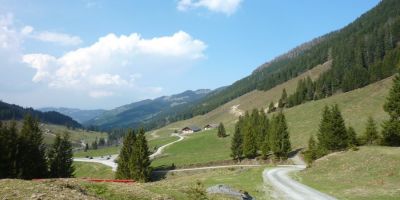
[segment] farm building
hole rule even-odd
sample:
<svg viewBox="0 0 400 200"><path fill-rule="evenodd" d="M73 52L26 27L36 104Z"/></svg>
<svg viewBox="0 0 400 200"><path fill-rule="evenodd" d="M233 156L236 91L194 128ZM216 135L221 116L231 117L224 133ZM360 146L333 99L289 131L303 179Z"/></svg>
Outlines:
<svg viewBox="0 0 400 200"><path fill-rule="evenodd" d="M218 125L216 124L206 124L208 125L204 126L204 130L210 130L218 127Z"/></svg>
<svg viewBox="0 0 400 200"><path fill-rule="evenodd" d="M185 127L180 131L184 134L188 134L201 131L201 129L199 127L195 126L188 126L186 127Z"/></svg>

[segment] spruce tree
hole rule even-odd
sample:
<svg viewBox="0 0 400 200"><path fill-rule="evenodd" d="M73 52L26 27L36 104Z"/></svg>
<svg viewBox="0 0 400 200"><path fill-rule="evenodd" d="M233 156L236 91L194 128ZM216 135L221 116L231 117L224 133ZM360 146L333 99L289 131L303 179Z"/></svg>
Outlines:
<svg viewBox="0 0 400 200"><path fill-rule="evenodd" d="M129 164L131 174L134 179L141 182L145 182L149 181L151 173L151 166L150 168L151 162L149 156L149 151L144 129L140 129L133 149L133 153L131 158L130 159L130 166Z"/></svg>
<svg viewBox="0 0 400 200"><path fill-rule="evenodd" d="M0 178L15 178L17 174L17 158L18 136L16 126L16 122L12 121L10 125L3 125L1 121L0 122L0 174Z"/></svg>
<svg viewBox="0 0 400 200"><path fill-rule="evenodd" d="M241 129L243 136L243 153L246 158L252 158L256 157L257 153L257 146L256 135L255 135L253 127L252 128L251 118L247 110L243 119L243 123Z"/></svg>
<svg viewBox="0 0 400 200"><path fill-rule="evenodd" d="M285 87L282 92L282 94L278 104L278 107L281 108L285 107L285 106L287 103L287 97L288 99L287 94Z"/></svg>
<svg viewBox="0 0 400 200"><path fill-rule="evenodd" d="M318 137L318 140L321 148L332 151L345 149L348 145L348 138L347 131L345 125L344 120L337 105L333 105L330 110L327 106L324 108L323 115L320 125Z"/></svg>
<svg viewBox="0 0 400 200"><path fill-rule="evenodd" d="M117 170L115 175L117 180L118 179L131 179L133 178L130 172L130 168L129 163L130 165L130 160L133 154L133 150L136 140L136 136L134 131L132 130L128 130L128 133L124 136L123 141L123 145L120 151L120 153L118 159L118 163Z"/></svg>
<svg viewBox="0 0 400 200"><path fill-rule="evenodd" d="M267 138L269 126L269 122L268 118L263 109L261 109L260 112L259 116L258 129L259 129L257 137L257 142L258 149L262 151L266 149L264 149L265 140L268 140L268 136Z"/></svg>
<svg viewBox="0 0 400 200"><path fill-rule="evenodd" d="M242 121L242 117L239 117L239 121L235 124L235 129L231 144L231 158L232 156L233 160L237 160L239 162L243 155L243 135L242 135L240 127L243 122Z"/></svg>
<svg viewBox="0 0 400 200"><path fill-rule="evenodd" d="M26 179L41 178L45 178L48 174L46 157L45 156L45 147L43 143L43 137L42 132L39 127L39 122L31 116L27 115L24 119L23 125L20 138L18 152L18 160L17 164L18 172L17 178Z"/></svg>
<svg viewBox="0 0 400 200"><path fill-rule="evenodd" d="M368 119L366 126L366 130L365 130L363 138L363 142L367 145L371 145L378 144L379 142L379 137L376 124L373 118L370 116Z"/></svg>
<svg viewBox="0 0 400 200"><path fill-rule="evenodd" d="M393 80L393 85L389 93L389 95L386 102L384 106L384 110L389 114L390 118L389 120L385 121L383 125L382 137L382 142L384 145L393 146L400 146L400 74L397 74Z"/></svg>
<svg viewBox="0 0 400 200"><path fill-rule="evenodd" d="M304 156L305 160L309 166L314 160L316 160L318 157L318 150L317 146L316 141L315 141L313 136L311 136L308 142L308 148L306 152L305 150Z"/></svg>
<svg viewBox="0 0 400 200"><path fill-rule="evenodd" d="M48 154L49 164L50 171L49 172L50 177L55 178L66 178L73 177L74 169L73 165L72 167L73 161L72 145L69 139L69 132L65 132L62 138L59 134L57 134L54 142Z"/></svg>
<svg viewBox="0 0 400 200"><path fill-rule="evenodd" d="M270 102L269 106L268 107L268 113L271 113L275 111L275 107L273 102Z"/></svg>
<svg viewBox="0 0 400 200"><path fill-rule="evenodd" d="M218 129L217 136L220 137L226 137L227 135L226 136L226 131L222 122L221 122L218 127Z"/></svg>
<svg viewBox="0 0 400 200"><path fill-rule="evenodd" d="M359 142L358 143L357 135L353 127L349 126L351 127L348 127L347 131L348 139L348 145L349 147L353 147L358 146Z"/></svg>
<svg viewBox="0 0 400 200"><path fill-rule="evenodd" d="M319 144L318 146L320 152L327 150L330 145L330 139L331 141L330 135L332 135L331 124L331 112L329 107L327 106L325 106L323 110L322 117L321 121L320 122L318 135L317 136Z"/></svg>
<svg viewBox="0 0 400 200"><path fill-rule="evenodd" d="M288 157L289 152L291 151L291 147L290 138L288 130L286 121L285 116L281 111L277 116L273 117L272 123L271 134L271 149L274 154L276 158L285 159L289 158Z"/></svg>

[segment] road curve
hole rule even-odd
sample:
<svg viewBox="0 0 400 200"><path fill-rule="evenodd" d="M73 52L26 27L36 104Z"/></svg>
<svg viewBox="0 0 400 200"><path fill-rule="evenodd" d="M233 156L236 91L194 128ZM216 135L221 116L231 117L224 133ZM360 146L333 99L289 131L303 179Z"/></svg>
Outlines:
<svg viewBox="0 0 400 200"><path fill-rule="evenodd" d="M272 168L268 168L263 171L263 179L265 184L271 185L274 189L274 197L279 199L296 200L335 200L336 198L328 195L298 182L292 179L289 175L290 173L303 170L307 167L302 160L296 155L292 160L296 165L281 165L277 167Z"/></svg>
<svg viewBox="0 0 400 200"><path fill-rule="evenodd" d="M108 159L107 160L107 156L101 157L93 157L93 159L85 158L74 158L73 160L77 162L86 162L97 163L105 165L111 167L113 171L116 171L117 167L117 163L113 161L118 157L118 154L115 154L110 156L112 157ZM171 145L175 143L183 140L184 138L183 136L176 134L172 134L172 136L176 136L180 138L179 139L175 141L164 145L158 148L156 152L155 152L148 157L151 159L153 159L162 154L162 152L166 147Z"/></svg>

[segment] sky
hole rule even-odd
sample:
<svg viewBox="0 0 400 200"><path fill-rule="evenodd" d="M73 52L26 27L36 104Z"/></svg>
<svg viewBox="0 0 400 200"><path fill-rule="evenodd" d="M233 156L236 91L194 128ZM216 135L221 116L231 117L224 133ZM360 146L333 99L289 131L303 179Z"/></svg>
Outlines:
<svg viewBox="0 0 400 200"><path fill-rule="evenodd" d="M345 26L378 4L380 0L189 0L58 0L0 0L0 100L26 107L66 107L86 109L109 109L144 99L179 93L186 90L213 89L230 84L252 73L255 68L303 43Z"/></svg>

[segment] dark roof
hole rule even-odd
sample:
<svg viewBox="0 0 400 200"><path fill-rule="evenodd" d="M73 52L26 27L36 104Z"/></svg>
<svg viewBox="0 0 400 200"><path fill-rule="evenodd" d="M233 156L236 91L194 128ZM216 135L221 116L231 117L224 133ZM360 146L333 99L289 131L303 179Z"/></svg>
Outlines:
<svg viewBox="0 0 400 200"><path fill-rule="evenodd" d="M188 126L183 128L182 130L186 129L190 129L194 131L198 131L202 130L198 127L193 125L192 126Z"/></svg>

